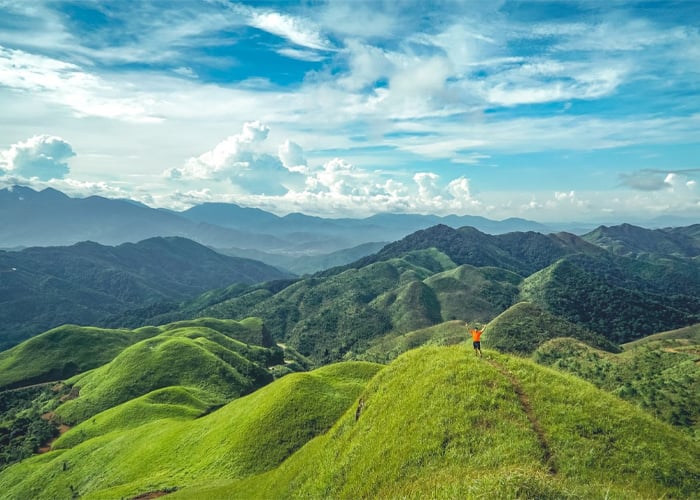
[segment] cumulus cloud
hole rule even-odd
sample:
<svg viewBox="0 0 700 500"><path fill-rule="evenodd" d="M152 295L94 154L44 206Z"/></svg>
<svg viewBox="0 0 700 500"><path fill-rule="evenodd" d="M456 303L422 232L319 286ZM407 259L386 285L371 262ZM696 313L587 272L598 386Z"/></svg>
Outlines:
<svg viewBox="0 0 700 500"><path fill-rule="evenodd" d="M263 151L263 145L269 133L269 128L258 121L245 123L241 133L230 136L218 144L213 149L186 161L183 167L169 169L165 173L166 177L175 180L211 180L218 181L227 180L242 191L249 193L263 193L267 195L280 195L286 193L290 188L303 182L303 177L298 173L286 167L281 159ZM285 160L298 160L299 150L288 144L289 154L285 154Z"/></svg>
<svg viewBox="0 0 700 500"><path fill-rule="evenodd" d="M59 137L47 135L38 135L12 145L8 150L0 151L0 172L27 178L37 178L41 180L58 179L64 178L69 172L68 159L76 155L69 143Z"/></svg>
<svg viewBox="0 0 700 500"><path fill-rule="evenodd" d="M297 171L304 172L307 162L304 156L303 149L297 144L287 139L283 144L279 146L278 155L284 167L292 171Z"/></svg>

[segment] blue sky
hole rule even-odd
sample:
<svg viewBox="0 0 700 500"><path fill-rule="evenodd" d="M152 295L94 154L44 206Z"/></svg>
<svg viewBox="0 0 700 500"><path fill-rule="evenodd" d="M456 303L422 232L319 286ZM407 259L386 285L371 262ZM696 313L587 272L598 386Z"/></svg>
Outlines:
<svg viewBox="0 0 700 500"><path fill-rule="evenodd" d="M283 214L296 211L329 217L360 216L389 212L481 215L495 219L522 217L542 221L638 221L668 215L700 220L700 9L695 1L501 1L430 2L376 1L231 2L226 0L132 1L0 0L0 187L19 183L39 188L51 186L75 196L98 195L136 199L152 206L180 209L208 201L227 201Z"/></svg>

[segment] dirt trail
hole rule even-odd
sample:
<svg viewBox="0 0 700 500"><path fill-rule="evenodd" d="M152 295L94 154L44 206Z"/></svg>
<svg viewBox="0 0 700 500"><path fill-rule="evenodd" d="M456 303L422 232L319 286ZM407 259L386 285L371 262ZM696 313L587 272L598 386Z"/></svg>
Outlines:
<svg viewBox="0 0 700 500"><path fill-rule="evenodd" d="M512 372L496 361L491 359L487 359L488 362L509 380L532 427L538 439L541 448L543 452L543 463L547 468L550 474L557 474L557 469L554 461L552 452L541 425L534 412L528 398L519 381Z"/></svg>
<svg viewBox="0 0 700 500"><path fill-rule="evenodd" d="M50 451L53 444L58 438L56 437L51 439L38 449L37 453L40 454L48 453ZM59 437L61 436L71 429L71 427L62 423L58 425ZM40 417L47 422L52 422L56 415L52 412L47 412Z"/></svg>

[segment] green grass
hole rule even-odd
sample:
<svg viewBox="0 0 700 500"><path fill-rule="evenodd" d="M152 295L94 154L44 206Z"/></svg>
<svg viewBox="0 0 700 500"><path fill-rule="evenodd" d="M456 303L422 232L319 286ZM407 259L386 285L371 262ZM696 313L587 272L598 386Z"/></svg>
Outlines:
<svg viewBox="0 0 700 500"><path fill-rule="evenodd" d="M80 372L89 370L108 362L126 347L149 336L147 332L132 332L128 330L114 330L92 327L84 327L72 325L65 325L48 331L6 351L0 352L0 390L67 378Z"/></svg>
<svg viewBox="0 0 700 500"><path fill-rule="evenodd" d="M172 498L510 498L686 498L697 493L700 483L700 454L697 445L671 427L579 379L537 365L529 361L486 351L485 359L477 359L464 346L420 348L403 355L376 376L361 394L366 406L356 422L354 407L349 408L328 433L316 438L276 468L253 477L181 488ZM543 436L538 436L533 420L537 422Z"/></svg>
<svg viewBox="0 0 700 500"><path fill-rule="evenodd" d="M175 418L160 419L132 428L122 426L109 433L84 440L72 447L36 457L6 469L0 476L0 486L6 498L70 498L74 490L85 498L111 498L132 497L142 493L178 487L198 481L213 481L259 473L273 468L311 439L329 429L357 397L367 383L382 367L375 364L354 362L328 366L309 373L291 374L245 397L240 398L204 417L192 420L183 420L181 414L174 412ZM116 417L110 411L95 416L96 422ZM175 400L179 402L191 400L179 391ZM168 392L165 400L170 400L174 393ZM117 408L112 411L128 412Z"/></svg>
<svg viewBox="0 0 700 500"><path fill-rule="evenodd" d="M451 345L463 342L471 338L467 327L463 321L455 320L400 335L392 334L373 340L364 352L356 353L349 353L346 358L381 363L388 363L407 351L426 345Z"/></svg>
<svg viewBox="0 0 700 500"><path fill-rule="evenodd" d="M533 358L539 363L572 373L643 408L655 416L682 429L700 439L700 341L700 324L690 327L654 335L648 338L624 345L624 352L617 354L603 352L580 343L572 339L557 339L544 344L533 354Z"/></svg>
<svg viewBox="0 0 700 500"><path fill-rule="evenodd" d="M172 386L194 387L206 391L221 404L271 382L272 378L263 365L240 354L236 349L251 349L243 344L206 327L187 327L165 331L157 336L140 342L124 350L111 362L88 373L67 381L80 388L80 397L67 402L57 410L57 414L67 423L78 423L102 411L161 388ZM254 351L264 351L262 347Z"/></svg>

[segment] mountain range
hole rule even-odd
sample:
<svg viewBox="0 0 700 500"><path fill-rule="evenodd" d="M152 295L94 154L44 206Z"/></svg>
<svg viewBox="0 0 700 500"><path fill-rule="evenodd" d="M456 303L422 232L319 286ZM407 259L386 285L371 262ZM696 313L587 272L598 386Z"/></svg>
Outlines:
<svg viewBox="0 0 700 500"><path fill-rule="evenodd" d="M292 257L327 254L369 243L394 241L418 230L439 224L455 227L471 226L488 233L498 234L516 231L549 232L552 228L535 222L516 218L497 221L475 216L439 216L410 214L381 214L362 219L343 218L327 219L295 213L281 217L263 210L222 203L205 203L181 212L152 208L130 200L96 197L72 198L50 187L39 192L27 187L15 186L0 191L0 248L13 249L34 246L63 246L89 240L106 245L116 245L126 242L136 242L156 236L178 236L188 238L208 246L233 252L248 251L247 257L266 261L264 253ZM249 252L262 252L259 257Z"/></svg>

